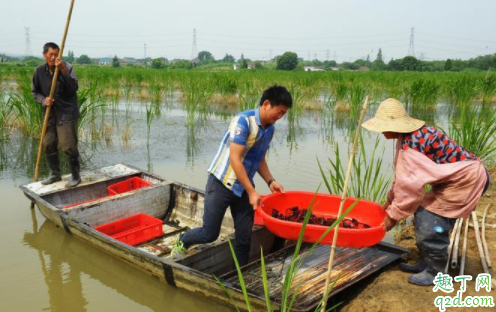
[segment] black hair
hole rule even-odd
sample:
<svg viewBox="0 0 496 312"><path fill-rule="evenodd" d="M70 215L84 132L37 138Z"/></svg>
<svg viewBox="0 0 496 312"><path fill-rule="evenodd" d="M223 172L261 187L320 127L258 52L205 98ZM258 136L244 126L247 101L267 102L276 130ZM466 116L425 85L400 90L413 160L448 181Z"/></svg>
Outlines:
<svg viewBox="0 0 496 312"><path fill-rule="evenodd" d="M276 85L273 85L264 91L260 100L260 107L267 100L270 102L271 106L276 106L283 105L291 109L293 103L291 95L285 87Z"/></svg>
<svg viewBox="0 0 496 312"><path fill-rule="evenodd" d="M50 42L46 43L43 47L43 53L47 53L49 48L60 50L60 47L55 43L53 42Z"/></svg>

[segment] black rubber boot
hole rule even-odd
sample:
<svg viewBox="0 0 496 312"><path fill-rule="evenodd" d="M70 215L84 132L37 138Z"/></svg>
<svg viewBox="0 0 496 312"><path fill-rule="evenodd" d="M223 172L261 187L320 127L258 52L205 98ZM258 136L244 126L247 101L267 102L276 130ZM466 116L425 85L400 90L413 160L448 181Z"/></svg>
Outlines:
<svg viewBox="0 0 496 312"><path fill-rule="evenodd" d="M426 261L426 268L422 271L409 277L408 280L410 283L422 286L430 286L434 284L434 280L438 273L443 273L444 269L446 265L447 259L443 260L435 260L426 258L425 263Z"/></svg>
<svg viewBox="0 0 496 312"><path fill-rule="evenodd" d="M399 267L401 271L411 273L419 273L423 271L426 267L426 264L423 258L424 257L420 257L416 263L412 264L404 263L400 263Z"/></svg>
<svg viewBox="0 0 496 312"><path fill-rule="evenodd" d="M48 165L51 171L51 172L48 178L40 182L42 183L40 184L47 185L60 181L61 181L60 162L58 153L55 153L51 154L46 154L46 157Z"/></svg>
<svg viewBox="0 0 496 312"><path fill-rule="evenodd" d="M80 184L81 180L80 175L80 166L78 157L71 157L69 160L70 168L71 166L72 179L66 184L66 188L70 188L75 187Z"/></svg>

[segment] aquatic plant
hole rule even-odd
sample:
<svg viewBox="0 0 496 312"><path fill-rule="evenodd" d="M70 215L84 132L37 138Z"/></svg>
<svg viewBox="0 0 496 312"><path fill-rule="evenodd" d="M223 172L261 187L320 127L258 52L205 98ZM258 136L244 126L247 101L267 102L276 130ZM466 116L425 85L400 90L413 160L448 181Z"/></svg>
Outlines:
<svg viewBox="0 0 496 312"><path fill-rule="evenodd" d="M458 121L452 121L449 126L447 133L454 141L465 148L469 151L490 164L494 164L496 155L496 113L495 109L490 112L482 112L475 108L468 108L463 113Z"/></svg>
<svg viewBox="0 0 496 312"><path fill-rule="evenodd" d="M353 165L350 178L348 190L349 196L355 197L359 197L376 202L385 202L387 191L392 180L384 173L385 167L382 156L384 152L384 147L379 148L380 138L376 137L374 145L372 149L366 148L362 139L358 148L357 155L353 160ZM343 166L342 157L337 143L335 149L335 159L328 158L330 164L330 168L325 170L317 158L318 165L325 184L330 194L341 194L344 188L345 172L346 169Z"/></svg>

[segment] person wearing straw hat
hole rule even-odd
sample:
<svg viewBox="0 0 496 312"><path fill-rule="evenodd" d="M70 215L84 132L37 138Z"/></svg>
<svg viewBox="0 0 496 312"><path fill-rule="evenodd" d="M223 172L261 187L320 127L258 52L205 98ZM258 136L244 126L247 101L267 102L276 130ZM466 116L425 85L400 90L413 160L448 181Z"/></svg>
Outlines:
<svg viewBox="0 0 496 312"><path fill-rule="evenodd" d="M43 149L46 153L46 157L51 173L49 177L40 183L46 185L61 181L61 175L58 144L67 156L72 174L71 180L66 183L65 187L75 187L81 182L77 132L80 114L77 96L78 86L78 81L71 65L58 58L58 54L60 49L58 45L52 42L47 42L43 48L43 53L46 63L39 66L35 69L32 81L32 94L36 102L42 106L43 110L43 119L47 107L52 105L52 110L49 117L45 136L43 140ZM52 81L54 75L55 67L59 69L59 75L57 81L54 98L49 98Z"/></svg>
<svg viewBox="0 0 496 312"><path fill-rule="evenodd" d="M396 151L394 160L395 178L387 197L387 201L384 207L386 214L383 227L388 231L399 221L413 214L416 237L416 244L419 250L420 256L417 262L413 264L401 263L400 270L414 274L407 279L411 283L425 286L432 285L437 272L443 272L448 259L447 250L449 243L449 232L453 227L457 218L470 216L471 212L475 209L480 198L489 186L489 174L479 158L456 143L444 133L434 127L426 125L424 121L412 118L407 113L403 104L396 99L388 98L380 104L374 117L361 125L367 130L381 133L388 139L396 139ZM431 185L430 191L424 193L426 185Z"/></svg>

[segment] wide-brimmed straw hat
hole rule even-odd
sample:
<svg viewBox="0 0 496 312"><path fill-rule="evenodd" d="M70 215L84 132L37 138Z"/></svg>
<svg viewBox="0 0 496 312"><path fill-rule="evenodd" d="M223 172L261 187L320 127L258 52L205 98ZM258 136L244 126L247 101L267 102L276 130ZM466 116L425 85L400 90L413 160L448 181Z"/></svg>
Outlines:
<svg viewBox="0 0 496 312"><path fill-rule="evenodd" d="M403 104L399 101L393 98L388 98L381 103L378 108L374 118L370 119L361 125L369 131L382 132L410 133L420 128L426 123L424 121L412 118L408 115Z"/></svg>

